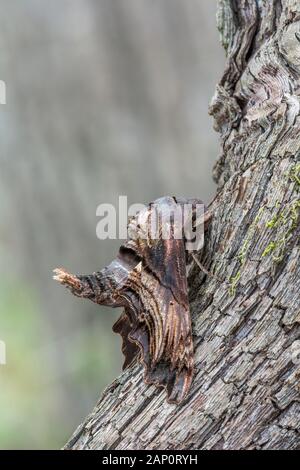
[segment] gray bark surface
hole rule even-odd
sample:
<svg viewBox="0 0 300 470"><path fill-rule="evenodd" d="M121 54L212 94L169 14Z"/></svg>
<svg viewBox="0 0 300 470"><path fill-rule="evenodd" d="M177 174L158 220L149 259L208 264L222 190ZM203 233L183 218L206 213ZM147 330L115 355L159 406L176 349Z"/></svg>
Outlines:
<svg viewBox="0 0 300 470"><path fill-rule="evenodd" d="M214 176L218 183L218 192L210 207L213 217L200 260L216 277L205 276L195 264L189 274L190 297L195 347L195 378L188 398L179 406L167 404L165 392L144 384L142 367L137 365L126 371L107 388L93 411L75 432L66 447L77 449L300 449L300 396L299 392L300 362L300 316L299 301L300 279L299 247L300 177L299 145L300 141L299 93L300 77L300 5L298 0L220 0L218 7L218 25L227 56L225 72L216 89L210 110L221 137L221 154L215 167Z"/></svg>

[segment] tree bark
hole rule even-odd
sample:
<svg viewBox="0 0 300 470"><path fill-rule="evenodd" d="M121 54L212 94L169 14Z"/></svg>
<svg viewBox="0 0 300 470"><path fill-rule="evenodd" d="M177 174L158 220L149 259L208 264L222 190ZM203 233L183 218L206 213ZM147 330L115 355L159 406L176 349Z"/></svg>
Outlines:
<svg viewBox="0 0 300 470"><path fill-rule="evenodd" d="M165 392L144 384L142 367L138 364L126 371L106 389L92 413L76 431L65 447L75 449L300 449L300 396L299 392L300 360L300 313L299 304L300 274L299 251L300 177L299 145L300 141L299 93L300 80L300 3L296 0L219 0L217 19L227 58L226 68L212 101L210 111L221 137L221 154L215 166L214 176L218 184L218 192L210 207L213 216L203 250L198 256L214 276L206 276L195 263L189 274L190 297L195 349L195 378L188 398L179 406L166 404Z"/></svg>

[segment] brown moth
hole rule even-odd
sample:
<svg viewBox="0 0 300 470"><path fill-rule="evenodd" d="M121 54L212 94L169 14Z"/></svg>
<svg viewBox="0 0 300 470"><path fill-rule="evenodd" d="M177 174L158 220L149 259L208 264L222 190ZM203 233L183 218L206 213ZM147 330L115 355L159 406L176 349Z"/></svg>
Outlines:
<svg viewBox="0 0 300 470"><path fill-rule="evenodd" d="M92 300L97 303L113 307L124 307L124 312L113 327L113 331L120 334L123 340L122 351L125 357L123 369L128 367L137 359L145 366L144 379L146 383L167 388L168 403L180 403L188 392L193 378L194 357L186 271L186 264L188 257L187 240L182 232L183 228L174 217L170 220L169 213L186 204L204 204L198 199L177 199L173 197L163 197L150 204L128 222L128 239L121 246L116 259L103 269L90 275L73 275L62 269L56 269L54 279L69 288L74 295ZM151 236L154 219L159 221L156 226L156 237ZM193 210L190 215L195 228L198 223ZM163 230L167 225L170 229L168 238L163 237ZM199 223L204 223L209 217L207 212ZM157 208L159 208L159 215L157 218Z"/></svg>

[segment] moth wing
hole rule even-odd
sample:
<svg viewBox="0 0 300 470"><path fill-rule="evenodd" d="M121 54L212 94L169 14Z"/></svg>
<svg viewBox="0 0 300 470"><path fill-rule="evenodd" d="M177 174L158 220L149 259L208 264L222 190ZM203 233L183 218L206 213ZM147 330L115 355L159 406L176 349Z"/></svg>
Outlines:
<svg viewBox="0 0 300 470"><path fill-rule="evenodd" d="M123 294L128 303L124 313L130 321L122 320L117 328L123 339L123 350L125 354L125 364L130 363L132 342L139 348L141 353L139 357L145 368L145 381L160 386L167 387L168 401L177 403L181 401L189 390L193 374L193 347L187 287L185 242L182 230L182 220L176 215L177 201L171 197L166 197L155 201L129 222L129 238L120 249L119 256L135 259L138 263L134 269L130 272L123 290ZM149 236L149 231L153 227L152 223L155 217L158 221L157 230L157 237ZM164 227L170 227L170 236L166 238L163 233ZM160 211L158 217L156 210L157 206ZM170 218L172 211L175 216ZM135 358L137 354L135 349Z"/></svg>
<svg viewBox="0 0 300 470"><path fill-rule="evenodd" d="M186 396L191 384L193 373L193 347L190 316L189 308L178 303L174 297L171 290L165 287L152 277L149 280L149 275L146 271L142 276L142 285L145 289L140 298L145 307L142 317L138 318L135 327L129 335L130 339L136 342L141 351L141 361L145 366L145 381L156 385L166 387L169 402L179 403Z"/></svg>
<svg viewBox="0 0 300 470"><path fill-rule="evenodd" d="M150 248L149 246L145 251L145 261L146 265L159 280L163 286L171 290L177 302L186 307L188 307L188 301L185 253L184 241L181 239L172 239L168 240L157 240L156 243Z"/></svg>
<svg viewBox="0 0 300 470"><path fill-rule="evenodd" d="M126 248L135 252L143 261L144 267L148 268L152 273L160 282L163 286L171 290L177 301L183 305L188 306L188 300L187 289L186 268L184 240L170 239L172 240L157 240L150 246L146 245L146 243L142 243L138 240L133 243L131 240L125 242L122 248Z"/></svg>
<svg viewBox="0 0 300 470"><path fill-rule="evenodd" d="M183 222L181 208L183 202L177 203L174 197L165 196L151 203L129 222L128 229L128 233L133 237L126 241L123 246L132 250L143 260L143 264L154 274L165 287L171 289L178 302L186 306L188 305L185 254L185 243L183 235Z"/></svg>
<svg viewBox="0 0 300 470"><path fill-rule="evenodd" d="M117 320L113 326L113 331L121 335L122 339L122 352L124 356L124 362L122 368L124 370L129 367L140 353L140 349L134 341L130 340L129 336L132 330L133 326L130 321L129 316L125 310L122 314L120 318Z"/></svg>
<svg viewBox="0 0 300 470"><path fill-rule="evenodd" d="M130 364L137 355L137 351L132 345L137 346L141 353L139 357L145 368L144 378L146 382L167 388L169 402L179 403L186 395L190 387L193 374L193 347L190 314L188 302L186 277L184 255L185 255L183 242L178 244L179 240L172 240L164 250L154 251L150 258L160 257L160 262L151 264L145 259L146 267L142 263L129 274L123 294L128 300L128 304L123 314L114 327L114 331L120 333L123 339L123 351L125 355L125 364ZM163 269L163 274L158 275L157 269ZM173 276L169 279L166 273ZM165 243L159 243L160 248ZM177 295L180 289L182 294ZM175 295L173 289L177 289Z"/></svg>

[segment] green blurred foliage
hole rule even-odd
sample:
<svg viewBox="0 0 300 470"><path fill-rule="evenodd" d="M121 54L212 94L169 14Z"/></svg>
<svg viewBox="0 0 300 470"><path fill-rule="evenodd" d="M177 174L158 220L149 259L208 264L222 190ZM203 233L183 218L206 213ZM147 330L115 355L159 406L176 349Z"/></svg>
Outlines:
<svg viewBox="0 0 300 470"><path fill-rule="evenodd" d="M63 388L65 377L58 377L51 352L55 345L47 343L47 334L43 326L43 320L36 293L18 282L14 283L2 283L0 287L0 339L6 343L6 365L0 365L0 405L1 409L0 430L0 449L17 448L60 448L78 423L72 421L71 411L60 406L61 399L57 381ZM118 370L121 359L115 353L115 347L108 334L101 335L96 326L83 331L70 332L71 338L67 338L68 345L65 360L71 376L71 386L75 388L79 403L81 396L89 395L88 390L98 388L99 394L106 384L100 378L109 374L109 369ZM89 407L96 401L97 397L89 397Z"/></svg>

